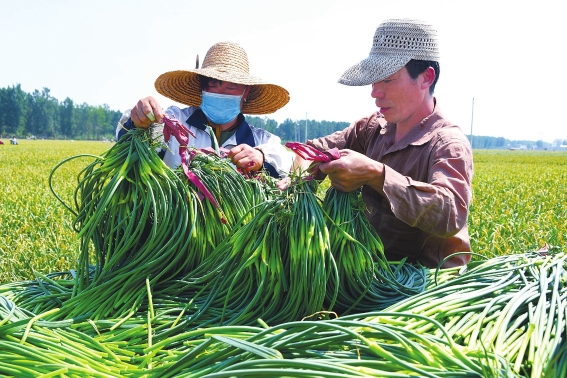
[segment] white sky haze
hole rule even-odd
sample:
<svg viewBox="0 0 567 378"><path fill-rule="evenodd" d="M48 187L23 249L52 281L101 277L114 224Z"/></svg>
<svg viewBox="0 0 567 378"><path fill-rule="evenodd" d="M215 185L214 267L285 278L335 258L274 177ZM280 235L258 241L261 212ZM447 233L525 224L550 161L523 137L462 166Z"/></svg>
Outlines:
<svg viewBox="0 0 567 378"><path fill-rule="evenodd" d="M552 141L567 138L567 122L563 112L567 99L567 77L562 66L567 36L562 1L490 0L461 1L437 0L224 0L50 0L0 0L2 16L0 23L0 88L21 84L22 89L28 93L48 87L52 96L61 101L68 97L78 104L107 105L114 110L130 109L140 98L152 95L165 107L175 103L157 93L154 88L154 80L163 72L194 68L197 53L202 61L209 46L220 41L234 41L248 52L251 74L284 87L290 92L291 99L287 106L267 116L281 122L287 118L352 122L376 110L369 87L352 87L339 84L337 80L345 70L368 55L375 29L383 20L391 18L417 18L432 24L438 31L441 54L441 72L436 91L439 106L447 117L461 126L466 134L471 133L472 101L474 97L473 134L519 139Z"/></svg>

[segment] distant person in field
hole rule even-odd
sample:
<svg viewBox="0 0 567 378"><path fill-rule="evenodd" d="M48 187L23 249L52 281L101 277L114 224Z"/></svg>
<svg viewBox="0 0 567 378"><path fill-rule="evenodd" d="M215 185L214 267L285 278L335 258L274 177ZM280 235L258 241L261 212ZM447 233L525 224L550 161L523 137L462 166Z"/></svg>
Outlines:
<svg viewBox="0 0 567 378"><path fill-rule="evenodd" d="M340 159L320 165L321 179L327 175L334 188L347 192L361 188L370 221L382 240L388 260L404 259L433 268L454 252L471 252L467 223L472 192L473 159L471 146L463 131L444 117L434 93L440 70L437 32L430 26L418 20L386 20L376 30L369 56L343 73L338 83L353 86L371 86L371 94L379 110L353 123L347 128L324 137L306 141L321 151L336 147L340 150ZM466 265L470 260L470 254L458 254L446 261L444 267ZM309 163L296 156L296 165L305 168Z"/></svg>
<svg viewBox="0 0 567 378"><path fill-rule="evenodd" d="M152 96L139 100L135 107L123 114L116 131L117 140L129 130L135 127L146 128L166 115L175 118L186 126L195 134L196 138L190 137L190 147L203 148L212 146L212 138L216 138L219 146L229 149L228 156L235 166L249 172L255 172L264 170L274 177L283 177L288 174L295 156L282 145L279 137L264 130L248 124L243 114L266 114L273 113L287 104L289 100L289 93L284 88L250 75L247 53L240 45L230 42L221 42L213 45L207 52L201 68L167 72L159 76L155 82L155 88L161 94L177 102L187 105L184 109L173 105L164 111ZM179 149L179 143L173 135L169 141L169 149L164 151L162 158L167 165L174 168L181 164L181 157L176 153ZM210 136L206 125L210 125L214 132Z"/></svg>

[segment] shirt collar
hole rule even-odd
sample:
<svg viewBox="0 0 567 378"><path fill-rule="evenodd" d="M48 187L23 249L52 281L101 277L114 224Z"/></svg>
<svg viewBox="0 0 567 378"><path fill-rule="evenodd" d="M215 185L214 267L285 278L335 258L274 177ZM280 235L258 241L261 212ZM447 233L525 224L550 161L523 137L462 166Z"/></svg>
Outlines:
<svg viewBox="0 0 567 378"><path fill-rule="evenodd" d="M251 147L255 147L255 143L254 136L252 132L251 128L246 121L244 116L241 112L237 117L237 121L234 126L227 131L236 129L234 135L236 143L240 144L243 143L250 145ZM202 110L198 108L187 118L186 123L189 125L199 129L206 132L206 126L208 125L208 121Z"/></svg>

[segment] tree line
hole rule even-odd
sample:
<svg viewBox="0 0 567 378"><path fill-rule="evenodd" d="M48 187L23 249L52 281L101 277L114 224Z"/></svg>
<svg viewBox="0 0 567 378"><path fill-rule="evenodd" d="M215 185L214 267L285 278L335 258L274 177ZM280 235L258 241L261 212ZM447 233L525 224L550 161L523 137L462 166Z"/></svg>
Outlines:
<svg viewBox="0 0 567 378"><path fill-rule="evenodd" d="M5 88L0 88L0 137L60 139L93 140L107 139L112 140L115 135L116 126L122 114L120 110L111 110L108 105L94 106L85 103L77 104L68 97L61 101L51 96L49 89L44 87L42 91L36 90L32 93L24 92L21 88L21 84ZM312 138L329 134L348 126L348 122L340 122L305 120L295 121L288 119L281 123L267 117L247 116L247 121L254 126L259 127L279 136L284 141L305 141L307 137Z"/></svg>
<svg viewBox="0 0 567 378"><path fill-rule="evenodd" d="M19 84L5 88L0 88L0 135L6 137L60 139L79 139L90 140L113 139L117 123L121 116L122 112L109 109L108 105L96 106L89 105L85 103L77 104L68 97L61 101L51 96L49 89L36 90L32 93L24 92Z"/></svg>
<svg viewBox="0 0 567 378"><path fill-rule="evenodd" d="M250 116L246 116L246 119L249 124L266 130L280 137L283 142L294 141L304 142L308 139L311 139L331 134L338 130L342 130L348 126L349 122L320 121L303 119L294 121L289 118L278 124L275 120L266 117Z"/></svg>
<svg viewBox="0 0 567 378"><path fill-rule="evenodd" d="M290 119L286 119L283 123L279 124L275 121L265 117L261 117L247 116L246 118L249 124L265 129L270 132L279 136L283 142L292 141L298 141L305 142L306 140L324 136L343 129L349 126L349 122L340 122L305 120L294 121ZM504 149L521 147L528 149L540 149L551 148L551 143L545 142L541 140L536 141L520 140L511 140L501 137L466 135L474 149Z"/></svg>
<svg viewBox="0 0 567 378"><path fill-rule="evenodd" d="M0 88L0 137L60 139L93 140L112 140L115 136L116 126L122 114L120 110L111 110L108 105L94 106L85 103L77 104L67 96L62 102L50 95L50 90L44 87L42 91L36 90L32 93L27 93L22 90L20 84L5 88ZM256 127L262 128L280 137L284 143L288 141L303 141L331 134L348 126L349 122L322 121L310 120L296 120L286 119L281 123L267 117L245 116L248 123ZM507 148L520 145L525 146L529 149L549 147L549 143L541 142L508 140L502 137L476 136L468 136L474 148L485 149Z"/></svg>
<svg viewBox="0 0 567 378"><path fill-rule="evenodd" d="M471 143L473 149L510 149L514 148L527 149L550 149L552 146L552 144L541 140L534 141L524 140L510 140L502 137L480 136L473 135L471 140L470 134L467 137Z"/></svg>

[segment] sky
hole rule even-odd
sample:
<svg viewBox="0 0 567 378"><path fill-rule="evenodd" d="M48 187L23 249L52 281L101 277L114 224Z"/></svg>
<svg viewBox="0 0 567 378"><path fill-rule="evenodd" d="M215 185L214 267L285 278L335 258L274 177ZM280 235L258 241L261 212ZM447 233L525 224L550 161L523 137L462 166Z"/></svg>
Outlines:
<svg viewBox="0 0 567 378"><path fill-rule="evenodd" d="M281 123L284 119L352 122L376 110L369 86L357 87L340 85L337 81L346 69L368 56L375 30L382 21L392 18L414 18L431 24L437 29L441 56L441 71L435 92L438 104L444 115L462 128L466 134L501 137L514 140L544 140L567 139L567 123L563 110L567 101L567 77L561 67L567 38L562 1L491 0L215 0L0 0L2 15L0 23L0 89L19 84L26 93L49 88L52 96L61 101L68 97L78 104L107 105L113 110L123 111L132 107L143 97L154 96L163 108L178 104L158 94L154 88L155 78L168 71L194 69L197 54L201 62L210 46L223 40L239 43L248 53L251 74L288 89L291 100L285 107L267 116Z"/></svg>

